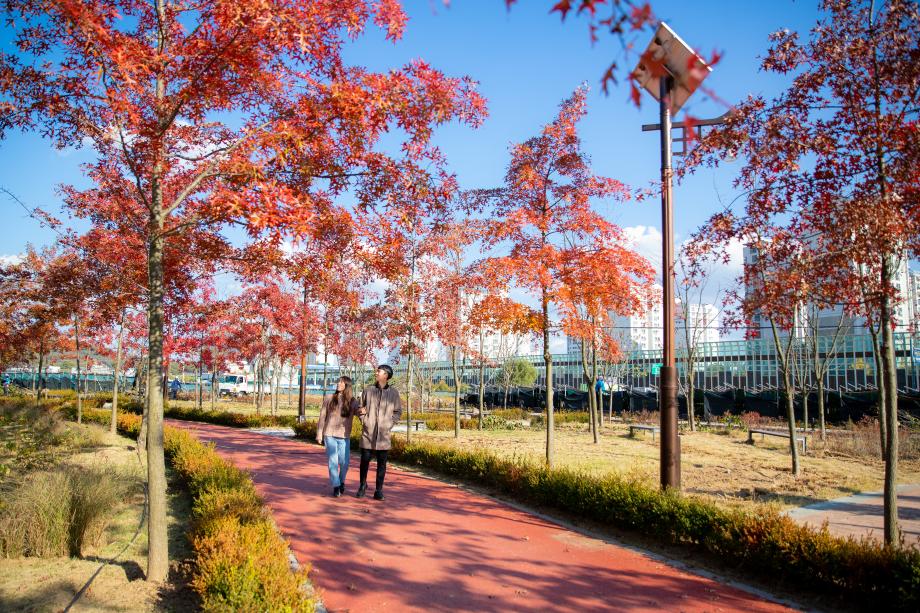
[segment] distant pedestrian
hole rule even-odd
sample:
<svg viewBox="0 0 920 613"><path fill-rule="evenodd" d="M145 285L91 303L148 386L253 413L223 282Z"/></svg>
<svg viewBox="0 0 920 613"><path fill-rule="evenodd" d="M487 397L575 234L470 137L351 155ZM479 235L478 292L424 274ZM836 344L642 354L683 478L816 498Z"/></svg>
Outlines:
<svg viewBox="0 0 920 613"><path fill-rule="evenodd" d="M394 372L389 365L383 364L377 367L374 385L363 390L358 416L362 423L360 482L356 497L364 497L367 486L367 475L372 454L376 456L376 488L374 494L375 500L384 500L383 488L386 471L388 452L391 446L391 430L401 417L402 411L402 404L399 392L388 384Z"/></svg>
<svg viewBox="0 0 920 613"><path fill-rule="evenodd" d="M324 400L317 423L316 442L325 445L328 462L329 479L333 489L332 496L339 497L345 493L345 481L350 461L350 439L354 417L359 409L358 401L353 396L352 387L353 383L351 377L343 376L338 379L336 392Z"/></svg>
<svg viewBox="0 0 920 613"><path fill-rule="evenodd" d="M3 375L2 382L3 395L7 395L10 393L11 383L10 377L7 375Z"/></svg>
<svg viewBox="0 0 920 613"><path fill-rule="evenodd" d="M170 384L169 389L170 387L170 399L177 400L178 393L181 388L181 384L178 378L174 378Z"/></svg>

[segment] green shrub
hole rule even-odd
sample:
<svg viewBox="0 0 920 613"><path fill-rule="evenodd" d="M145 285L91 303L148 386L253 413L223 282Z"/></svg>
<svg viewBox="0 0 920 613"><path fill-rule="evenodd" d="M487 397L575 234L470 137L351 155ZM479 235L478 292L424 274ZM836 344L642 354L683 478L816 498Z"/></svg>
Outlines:
<svg viewBox="0 0 920 613"><path fill-rule="evenodd" d="M291 427L296 423L296 417L288 415L281 416L246 414L227 411L212 411L202 408L192 407L166 406L164 410L164 417L183 420L197 421L232 427L247 428L270 427L286 426Z"/></svg>
<svg viewBox="0 0 920 613"><path fill-rule="evenodd" d="M204 611L314 611L313 600L305 598L300 588L306 577L306 572L291 572L287 559L285 545L270 521L264 519L249 523L242 522L240 518L231 515L212 521L209 532L196 534L191 542L197 554L196 573L191 585L202 595L202 603Z"/></svg>
<svg viewBox="0 0 920 613"><path fill-rule="evenodd" d="M393 459L430 468L447 475L491 487L518 499L590 519L603 524L637 532L670 545L680 544L713 556L722 563L749 569L772 579L807 589L817 589L832 594L844 593L848 599L874 605L883 605L892 610L915 610L920 602L920 550L912 548L887 548L869 540L844 539L799 525L789 518L770 510L751 512L722 509L707 501L659 489L614 475L599 477L567 469L549 469L542 465L518 459L506 460L483 451L463 451L426 442L406 445L404 439L396 438L389 455Z"/></svg>
<svg viewBox="0 0 920 613"><path fill-rule="evenodd" d="M256 494L253 489L210 489L200 492L196 497L193 504L193 512L196 519L195 531L199 533L211 533L214 529L214 523L225 517L234 517L243 523L251 523L266 519L268 515L262 501Z"/></svg>
<svg viewBox="0 0 920 613"><path fill-rule="evenodd" d="M413 419L424 420L426 429L440 431L450 431L454 430L454 415L449 413L423 412L413 413ZM475 429L477 426L476 420L461 417L460 422L461 429Z"/></svg>
<svg viewBox="0 0 920 613"><path fill-rule="evenodd" d="M568 424L566 423L590 424L590 417L588 412L584 411L554 411L553 416L555 425ZM531 419L531 427L545 427L545 413L538 415L534 415Z"/></svg>
<svg viewBox="0 0 920 613"><path fill-rule="evenodd" d="M295 573L290 569L285 541L273 526L249 476L218 456L212 445L204 445L187 432L167 427L165 431L165 448L175 468L188 485L193 497L191 541L196 554L196 569L192 584L200 594L206 611L312 611L315 603L300 590L307 577L307 567Z"/></svg>

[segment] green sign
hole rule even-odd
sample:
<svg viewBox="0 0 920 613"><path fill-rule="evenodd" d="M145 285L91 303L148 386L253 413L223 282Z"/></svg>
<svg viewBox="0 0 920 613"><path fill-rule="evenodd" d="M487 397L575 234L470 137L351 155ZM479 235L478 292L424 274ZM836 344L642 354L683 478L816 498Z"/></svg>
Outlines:
<svg viewBox="0 0 920 613"><path fill-rule="evenodd" d="M658 363L654 363L656 364L651 364L650 369L650 374L654 376L658 376L660 373L660 371L662 364Z"/></svg>

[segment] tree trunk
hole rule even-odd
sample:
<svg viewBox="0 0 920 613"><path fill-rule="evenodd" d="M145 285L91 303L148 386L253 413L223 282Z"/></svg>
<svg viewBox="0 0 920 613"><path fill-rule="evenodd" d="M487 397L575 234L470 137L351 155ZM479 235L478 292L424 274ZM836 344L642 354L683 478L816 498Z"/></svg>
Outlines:
<svg viewBox="0 0 920 613"><path fill-rule="evenodd" d="M199 342L198 373L196 390L197 392L197 407L200 412L203 408L203 386L202 382L203 370L203 340L200 336Z"/></svg>
<svg viewBox="0 0 920 613"><path fill-rule="evenodd" d="M692 432L696 430L695 413L695 386L691 375L687 390L687 398L688 418L690 430Z"/></svg>
<svg viewBox="0 0 920 613"><path fill-rule="evenodd" d="M552 358L550 350L549 302L546 289L544 289L542 295L543 335L543 353L545 368L546 439L546 464L549 468L553 468L554 456L554 425L553 402Z"/></svg>
<svg viewBox="0 0 920 613"><path fill-rule="evenodd" d="M111 414L110 431L113 435L116 431L117 427L118 396L119 388L119 375L121 368L122 349L124 320L124 314L122 312L119 327L119 333L117 342L113 388L113 396Z"/></svg>
<svg viewBox="0 0 920 613"><path fill-rule="evenodd" d="M254 373L256 381L256 386L254 398L256 414L260 416L264 398L264 356L260 356L257 361L257 365L254 365Z"/></svg>
<svg viewBox="0 0 920 613"><path fill-rule="evenodd" d="M786 398L785 406L790 438L790 446L792 458L792 472L794 477L798 477L801 471L797 445L796 444L796 432L794 412L794 388L788 368L783 367L783 379Z"/></svg>
<svg viewBox="0 0 920 613"><path fill-rule="evenodd" d="M164 405L162 383L165 376L163 354L164 331L163 278L163 258L164 240L161 235L164 221L162 195L158 179L154 179L154 199L150 222L148 262L149 294L148 317L149 321L148 398L146 445L147 449L149 510L148 531L148 558L147 581L162 582L166 580L168 568L168 556L166 492L163 423ZM159 7L163 0L158 0Z"/></svg>
<svg viewBox="0 0 920 613"><path fill-rule="evenodd" d="M212 363L213 361L210 385L210 410L213 411L216 409L216 401L219 394L219 383L220 379L219 372L219 364L220 364L216 346L212 346Z"/></svg>
<svg viewBox="0 0 920 613"><path fill-rule="evenodd" d="M687 398L688 420L690 431L693 432L696 430L695 411L695 352L688 347L687 374Z"/></svg>
<svg viewBox="0 0 920 613"><path fill-rule="evenodd" d="M870 322L868 327L872 338L873 348L873 356L875 364L875 380L879 396L878 401L878 416L880 438L881 458L883 461L887 458L888 435L886 386L884 382L884 370L882 362L882 348L879 338L879 333Z"/></svg>
<svg viewBox="0 0 920 613"><path fill-rule="evenodd" d="M592 384L591 393L592 397L599 396L601 391L597 387L598 379L596 338L592 337ZM599 436L602 423L601 419L602 411L602 398L596 398L594 405L594 420L595 424L593 433L594 435L594 442L596 445L599 441Z"/></svg>
<svg viewBox="0 0 920 613"><path fill-rule="evenodd" d="M163 422L163 391L160 387L164 377L163 358L164 326L164 274L163 267L165 214L162 188L163 159L166 154L165 146L161 145L155 157L151 180L150 216L148 226L148 364L147 442L148 488L148 556L147 581L160 583L166 580L168 569L167 509ZM158 31L158 48L160 52L165 51L167 33L171 26L167 18L165 0L156 0L156 9L160 27ZM162 107L166 89L165 78L161 72L156 75L155 98L158 106Z"/></svg>
<svg viewBox="0 0 920 613"><path fill-rule="evenodd" d="M824 384L824 376L827 361L831 359L830 355L826 355L824 363L819 362L820 358L820 353L818 333L818 329L815 328L813 352L814 366L813 372L817 391L817 409L819 420L820 437L823 443L826 439L825 411ZM839 335L841 322L838 322L837 335L835 335L835 341Z"/></svg>
<svg viewBox="0 0 920 613"><path fill-rule="evenodd" d="M324 350L324 355L323 378L323 388L322 397L323 401L325 401L327 385L327 376L328 376L327 372L328 368L327 361L328 363L328 353Z"/></svg>
<svg viewBox="0 0 920 613"><path fill-rule="evenodd" d="M143 402L142 418L137 441L140 450L146 453L147 441L147 430L149 403L148 385L147 384L149 377L148 356L147 352L142 352L141 363L136 375L136 379L141 376L141 395Z"/></svg>
<svg viewBox="0 0 920 613"><path fill-rule="evenodd" d="M592 435L594 444L598 443L596 413L597 409L596 404L596 396L595 392L596 378L592 378L592 373L589 369L587 356L588 352L587 344L583 338L580 343L580 349L583 372L584 379L588 386L589 414L589 419L590 423L589 430Z"/></svg>
<svg viewBox="0 0 920 613"><path fill-rule="evenodd" d="M162 383L162 398L164 409L168 404L169 382L168 378L170 366L169 360L164 355L163 361L163 365L161 381ZM165 330L164 332L164 343L165 341Z"/></svg>
<svg viewBox="0 0 920 613"><path fill-rule="evenodd" d="M479 398L478 429L483 431L484 401L484 381L485 359L483 354L484 348L484 333L481 327L479 333L480 338L479 357L480 362L479 375Z"/></svg>
<svg viewBox="0 0 920 613"><path fill-rule="evenodd" d="M882 385L885 389L885 407L887 427L887 447L885 451L884 518L884 532L885 544L892 547L897 546L900 540L898 521L896 483L897 475L898 457L897 377L892 326L893 322L890 292L895 267L892 256L886 255L883 260L882 269L882 291L880 315L881 349L881 358L883 370Z"/></svg>
<svg viewBox="0 0 920 613"><path fill-rule="evenodd" d="M460 438L460 385L458 368L457 353L456 346L451 351L452 368L454 377L454 430L455 438Z"/></svg>
<svg viewBox="0 0 920 613"><path fill-rule="evenodd" d="M74 329L76 356L76 395L77 417L77 424L82 423L82 401L81 378L80 353L80 345L79 324L78 317L74 315Z"/></svg>
<svg viewBox="0 0 920 613"><path fill-rule="evenodd" d="M407 364L407 400L406 423L407 430L406 433L406 441L408 445L411 441L411 425L412 407L413 365L413 356L411 342L411 334L410 332L409 354Z"/></svg>
<svg viewBox="0 0 920 613"><path fill-rule="evenodd" d="M794 412L794 399L795 389L792 379L791 366L791 346L794 341L795 321L795 316L793 316L793 323L790 333L789 341L785 349L781 345L776 327L772 319L770 321L775 347L782 372L784 390L786 395L785 404L786 414L789 433L793 476L797 478L801 474L800 461L796 444L796 428Z"/></svg>
<svg viewBox="0 0 920 613"><path fill-rule="evenodd" d="M897 376L893 332L892 297L894 293L893 280L897 268L895 259L890 252L883 252L881 263L881 300L879 318L881 340L882 384L879 389L885 388L884 403L887 434L887 447L882 449L885 457L884 510L884 536L886 545L894 547L899 544L899 535L896 486L898 458L898 447ZM887 174L883 146L880 72L876 45L873 49L874 113L876 132L876 155L877 177L880 198L883 203L888 203ZM873 24L874 14L870 7L869 15L870 29ZM892 248L889 242L883 248Z"/></svg>
<svg viewBox="0 0 920 613"><path fill-rule="evenodd" d="M802 398L803 414L803 431L807 432L809 423L808 422L808 404L809 400L808 398L810 390L808 386L803 384L802 388L802 392L803 400Z"/></svg>
<svg viewBox="0 0 920 613"><path fill-rule="evenodd" d="M819 417L820 436L822 441L825 441L826 437L825 410L824 385L823 376L819 376L817 379L817 410Z"/></svg>
<svg viewBox="0 0 920 613"><path fill-rule="evenodd" d="M42 371L44 360L44 337L42 337L40 341L39 349L38 372L38 384L35 393L35 397L36 405L39 405L42 391Z"/></svg>

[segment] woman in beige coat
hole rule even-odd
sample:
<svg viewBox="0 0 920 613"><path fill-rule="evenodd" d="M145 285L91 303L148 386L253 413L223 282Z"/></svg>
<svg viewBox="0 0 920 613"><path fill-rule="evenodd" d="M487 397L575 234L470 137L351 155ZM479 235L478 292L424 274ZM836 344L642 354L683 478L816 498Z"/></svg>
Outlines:
<svg viewBox="0 0 920 613"><path fill-rule="evenodd" d="M372 454L376 456L376 489L373 497L377 500L384 500L383 487L387 464L387 457L391 442L391 430L399 420L402 413L401 397L397 389L390 386L388 382L394 373L389 365L384 364L377 367L375 384L363 390L358 415L362 423L360 482L356 497L364 497L367 486L367 475Z"/></svg>
<svg viewBox="0 0 920 613"><path fill-rule="evenodd" d="M358 401L353 397L351 377L341 376L337 383L337 391L331 396L326 398L323 403L317 423L316 442L325 445L327 457L330 482L333 487L333 497L340 497L345 491L345 480L350 460L350 441L353 419L359 407Z"/></svg>

